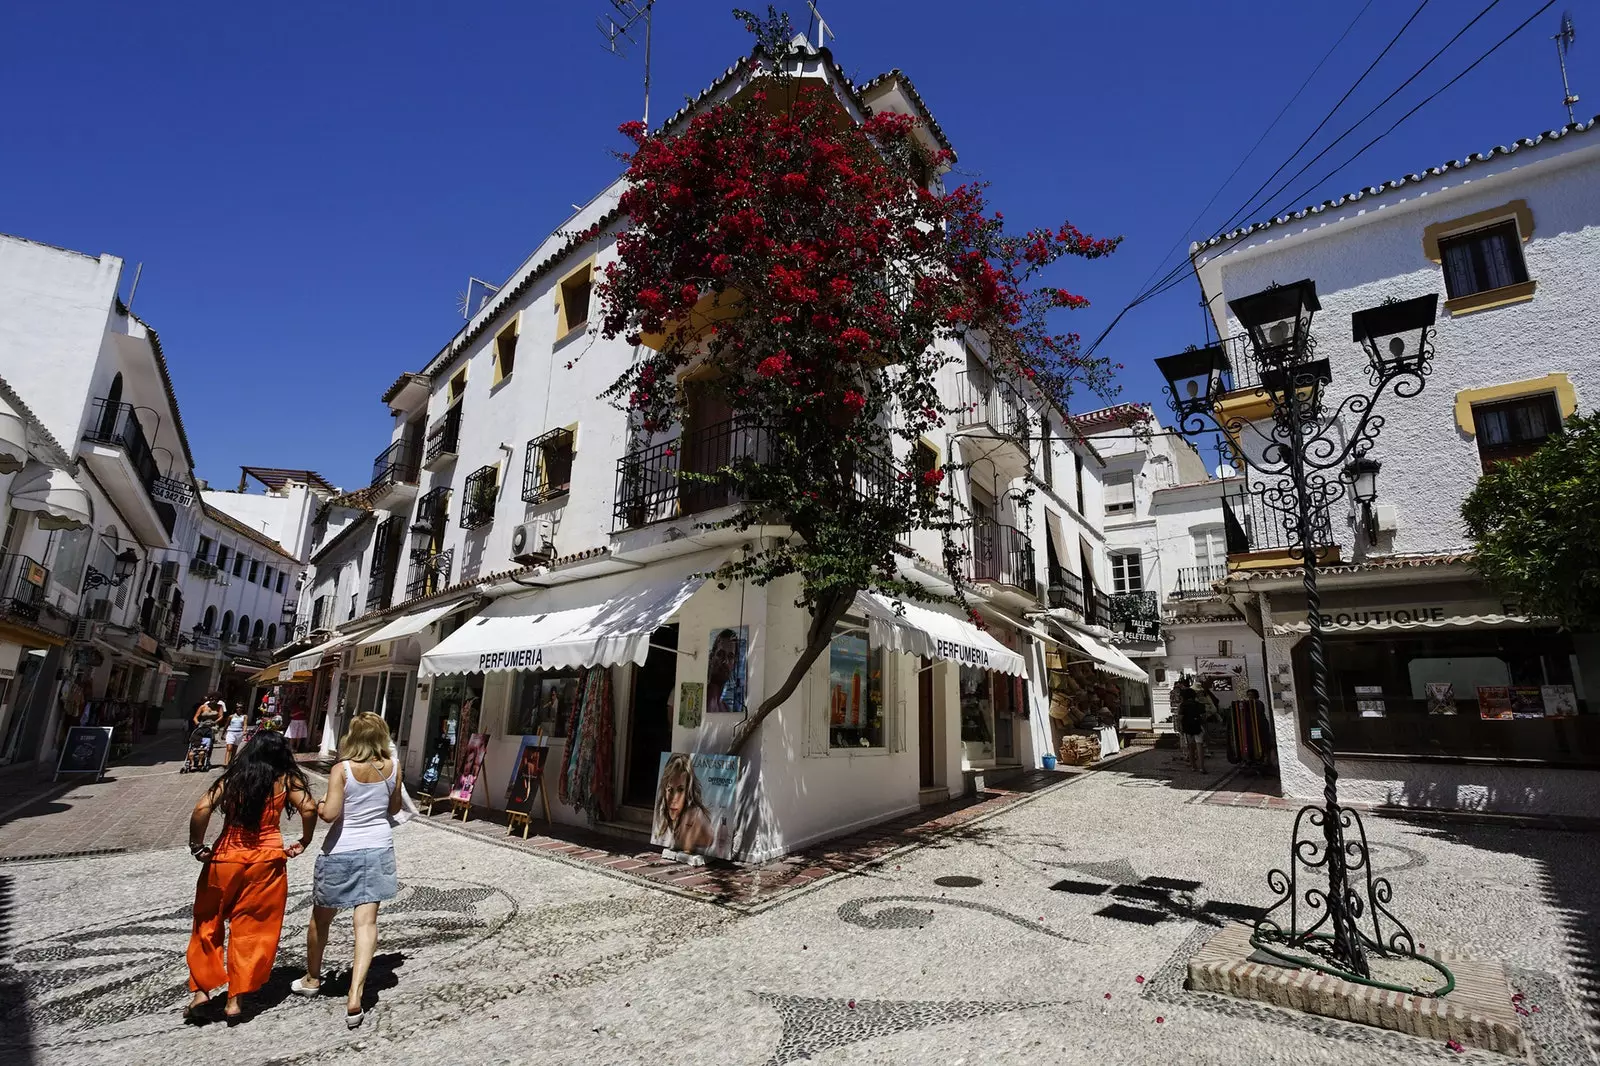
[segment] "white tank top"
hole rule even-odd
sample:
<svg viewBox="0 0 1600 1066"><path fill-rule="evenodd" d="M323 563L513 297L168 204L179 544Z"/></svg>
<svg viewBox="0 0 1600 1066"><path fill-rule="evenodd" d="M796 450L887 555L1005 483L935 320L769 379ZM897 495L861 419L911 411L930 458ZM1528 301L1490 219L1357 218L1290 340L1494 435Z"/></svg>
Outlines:
<svg viewBox="0 0 1600 1066"><path fill-rule="evenodd" d="M323 854L333 854L369 849L391 848L393 840L393 826L388 810L391 796L397 781L398 764L394 763L388 776L378 782L362 783L355 778L349 761L343 763L345 778L345 794L342 814L332 825L324 841Z"/></svg>

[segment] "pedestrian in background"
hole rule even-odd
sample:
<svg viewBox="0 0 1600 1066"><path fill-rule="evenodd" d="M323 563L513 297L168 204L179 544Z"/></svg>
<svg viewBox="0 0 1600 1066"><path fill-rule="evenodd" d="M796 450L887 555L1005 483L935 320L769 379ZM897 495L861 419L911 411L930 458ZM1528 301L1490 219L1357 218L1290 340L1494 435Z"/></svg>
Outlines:
<svg viewBox="0 0 1600 1066"><path fill-rule="evenodd" d="M224 741L226 748L227 764L232 765L235 754L243 739L244 733L249 721L248 716L242 705L234 710L231 714L227 713L225 704L220 704L224 709Z"/></svg>
<svg viewBox="0 0 1600 1066"><path fill-rule="evenodd" d="M209 728L209 733L201 733L204 739L205 769L210 770L212 766L212 754L216 741L216 732L225 711L225 706L219 693L211 693L197 708L191 720L191 729L198 731Z"/></svg>
<svg viewBox="0 0 1600 1066"><path fill-rule="evenodd" d="M354 717L339 746L340 761L330 771L328 794L316 807L322 819L332 824L315 867L312 898L313 908L307 935L306 974L292 983L291 991L303 996L318 996L323 981L322 964L331 920L339 910L352 909L355 939L350 985L347 1000L347 1029L357 1028L364 1019L364 987L376 949L378 906L397 895L398 887L393 838L394 817L401 808L402 792L389 729L381 715L363 712Z"/></svg>
<svg viewBox="0 0 1600 1066"><path fill-rule="evenodd" d="M184 1015L189 1021L225 985L227 989L226 1018L230 1025L242 1018L244 996L261 988L270 976L279 941L288 893L286 861L304 851L314 835L316 807L285 740L276 733L261 733L245 746L196 805L190 819L190 851L202 865L196 887L191 938L187 951L192 999ZM302 839L285 846L279 823L288 805L301 814ZM207 845L204 840L212 814L219 808L223 815L223 832L214 844Z"/></svg>
<svg viewBox="0 0 1600 1066"><path fill-rule="evenodd" d="M1205 744L1204 731L1207 710L1199 695L1191 688L1185 688L1185 693L1179 708L1180 729L1190 767L1204 773Z"/></svg>

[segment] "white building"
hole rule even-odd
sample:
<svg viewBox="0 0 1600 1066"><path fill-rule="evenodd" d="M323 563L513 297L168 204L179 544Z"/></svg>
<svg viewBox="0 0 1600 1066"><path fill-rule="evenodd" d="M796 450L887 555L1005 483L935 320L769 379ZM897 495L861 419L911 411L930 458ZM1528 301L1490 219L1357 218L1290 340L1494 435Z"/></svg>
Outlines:
<svg viewBox="0 0 1600 1066"><path fill-rule="evenodd" d="M749 431L708 403L681 429L644 440L597 393L632 361L633 349L589 330L593 278L615 254L617 183L547 238L478 313L419 372L402 374L384 394L394 425L369 487L328 502L316 525L300 615L320 642L284 660L288 676L306 676L328 718L323 743L331 747L351 710L378 710L398 729L408 779L476 731L491 738L477 801L501 808L523 736L543 732L556 770L567 767L572 701L583 668L609 667L613 712L603 723L613 752L586 784L615 798L599 819L623 833L648 825L663 753L724 751L735 727L787 674L809 619L793 607L798 579L723 589L692 576L787 530L705 531L700 524L728 513L734 501L713 488L680 491L676 471L751 447ZM830 684L831 651L746 748L735 853L757 860L960 793L974 776L1005 766L1037 766L1054 744L1047 713L1053 680L1076 692L1112 671L1141 680L1144 675L1110 646L1099 458L1051 411L993 381L979 347L954 352L941 391L968 411L901 464L969 463L955 489L972 510L973 590L986 634L951 609L911 608L905 620L869 598L834 642L840 655L864 655L873 665L864 702ZM897 72L853 87L823 51L802 62L857 120L879 108L926 115L911 83ZM912 533L905 570L934 587L948 587L938 533ZM691 106L743 90L747 76L732 69ZM555 772L548 775L556 819L579 822L594 814L556 801ZM742 680L730 650L745 648ZM931 119L923 134L942 139Z"/></svg>
<svg viewBox="0 0 1600 1066"><path fill-rule="evenodd" d="M7 504L2 566L8 627L0 636L0 680L10 681L0 699L0 762L50 757L71 721L117 726L115 746L126 743L167 697L173 673L166 649L175 646L184 608L180 577L198 522L190 452L157 333L124 307L117 294L124 263L113 255L90 256L14 237L0 236L0 374L7 411L0 411L0 423L15 437L9 472L0 477Z"/></svg>
<svg viewBox="0 0 1600 1066"><path fill-rule="evenodd" d="M1382 398L1378 410L1386 419L1371 455L1382 462L1376 508L1366 512L1346 499L1332 509L1323 535L1322 604L1341 795L1351 802L1600 815L1593 777L1600 753L1600 639L1527 618L1488 589L1473 571L1459 507L1485 467L1526 454L1559 427L1560 418L1600 401L1600 369L1590 329L1600 285L1600 139L1592 121L1501 147L1237 231L1191 249L1194 267L1222 337L1240 332L1228 303L1277 283L1314 280L1321 307L1312 321L1316 357L1329 359L1332 398L1367 389L1367 357L1352 337L1352 313L1394 298L1438 297L1432 376L1416 399ZM1321 765L1309 745L1312 713L1305 649L1306 605L1281 527L1245 498L1229 497L1228 591L1256 617L1264 634L1284 793L1302 798L1321 795ZM1218 405L1223 417L1261 420L1269 412L1251 353L1232 340L1233 388ZM1258 458L1257 435L1247 429L1240 448L1247 466ZM1558 713L1571 700L1578 713Z"/></svg>
<svg viewBox="0 0 1600 1066"><path fill-rule="evenodd" d="M1105 528L1111 572L1111 592L1126 609L1128 619L1144 623L1126 627L1117 646L1151 676L1149 688L1130 684L1131 699L1123 723L1127 727L1172 731L1172 696L1179 677L1210 681L1222 707L1252 689L1266 693L1261 638L1216 585L1226 576L1223 494L1237 487L1238 478L1211 476L1196 448L1176 430L1165 428L1148 404L1125 403L1075 416L1074 422L1104 458Z"/></svg>

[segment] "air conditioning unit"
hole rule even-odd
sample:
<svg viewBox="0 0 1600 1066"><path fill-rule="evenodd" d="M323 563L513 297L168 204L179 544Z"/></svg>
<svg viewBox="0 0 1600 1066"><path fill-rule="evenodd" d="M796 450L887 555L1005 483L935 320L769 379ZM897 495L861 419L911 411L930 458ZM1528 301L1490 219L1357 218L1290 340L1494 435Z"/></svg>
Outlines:
<svg viewBox="0 0 1600 1066"><path fill-rule="evenodd" d="M84 613L84 617L90 620L103 621L110 619L112 603L108 598L98 598L89 603L87 609Z"/></svg>
<svg viewBox="0 0 1600 1066"><path fill-rule="evenodd" d="M518 525L513 530L511 544L511 554L514 561L526 565L548 562L554 556L553 533L553 523L546 518Z"/></svg>
<svg viewBox="0 0 1600 1066"><path fill-rule="evenodd" d="M219 568L216 573L213 579L215 583L222 586L226 586L231 584L229 574L225 571Z"/></svg>
<svg viewBox="0 0 1600 1066"><path fill-rule="evenodd" d="M163 561L160 566L160 574L159 579L162 585L170 585L177 582L179 574L179 563L175 561Z"/></svg>
<svg viewBox="0 0 1600 1066"><path fill-rule="evenodd" d="M76 642L87 642L92 639L95 627L93 622L85 618L80 618L73 621L71 633L71 639Z"/></svg>

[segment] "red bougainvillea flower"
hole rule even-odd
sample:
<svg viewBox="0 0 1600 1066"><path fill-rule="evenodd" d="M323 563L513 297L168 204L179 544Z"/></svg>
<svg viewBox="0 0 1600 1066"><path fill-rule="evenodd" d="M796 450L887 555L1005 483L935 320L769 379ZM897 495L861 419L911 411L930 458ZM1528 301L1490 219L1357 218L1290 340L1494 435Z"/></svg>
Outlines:
<svg viewBox="0 0 1600 1066"><path fill-rule="evenodd" d="M863 351L872 347L872 336L866 330L856 327L850 327L841 332L839 336L840 348Z"/></svg>
<svg viewBox="0 0 1600 1066"><path fill-rule="evenodd" d="M945 476L945 472L942 468L925 471L922 475L922 480L923 484L929 487L935 487L939 485L943 482Z"/></svg>
<svg viewBox="0 0 1600 1066"><path fill-rule="evenodd" d="M788 355L783 351L762 360L756 367L756 373L765 378L775 378L785 374L789 371L791 363Z"/></svg>
<svg viewBox="0 0 1600 1066"><path fill-rule="evenodd" d="M841 398L841 405L853 414L859 414L866 404L866 397L858 391L852 389L846 391Z"/></svg>

